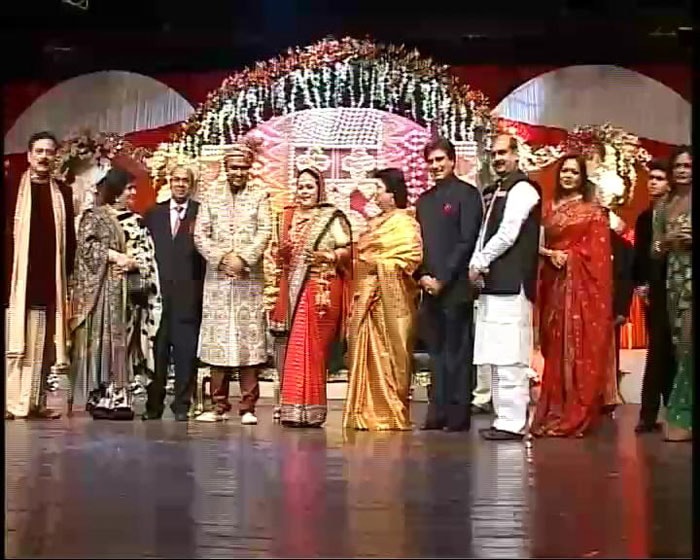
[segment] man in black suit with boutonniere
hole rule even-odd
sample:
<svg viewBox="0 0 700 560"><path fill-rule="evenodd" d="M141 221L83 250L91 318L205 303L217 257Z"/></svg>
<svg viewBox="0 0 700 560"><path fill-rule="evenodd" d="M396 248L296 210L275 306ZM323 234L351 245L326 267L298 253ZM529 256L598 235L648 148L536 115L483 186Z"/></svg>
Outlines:
<svg viewBox="0 0 700 560"><path fill-rule="evenodd" d="M424 252L423 261L415 275L424 293L418 322L432 362L432 387L429 406L423 429L444 429L448 431L469 431L471 421L470 402L473 368L473 312L474 292L468 278L468 266L477 241L482 218L482 205L481 196L477 188L457 178L454 173L456 159L455 148L448 139L438 138L425 145L424 156L435 183L434 187L421 195L416 205L416 216L421 227Z"/></svg>
<svg viewBox="0 0 700 560"><path fill-rule="evenodd" d="M175 393L171 408L177 421L187 421L196 379L197 365L197 352L202 311L203 284L206 264L194 245L193 234L199 203L191 199L195 181L194 174L187 166L174 167L169 176L171 199L156 205L145 217L145 222L153 237L163 300L163 313L155 347L155 376L148 388L148 397L143 420L160 419L163 414L168 366L172 355L175 372Z"/></svg>

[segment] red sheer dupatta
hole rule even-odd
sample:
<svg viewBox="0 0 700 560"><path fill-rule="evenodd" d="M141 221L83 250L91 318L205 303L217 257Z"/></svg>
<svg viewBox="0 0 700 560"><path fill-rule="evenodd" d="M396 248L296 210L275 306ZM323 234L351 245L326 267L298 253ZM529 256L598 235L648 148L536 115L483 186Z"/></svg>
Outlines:
<svg viewBox="0 0 700 560"><path fill-rule="evenodd" d="M291 256L291 242L289 238L289 231L294 213L294 207L286 207L281 214L277 224L276 222L278 244L274 256L278 273L277 283L278 293L273 307L270 313L270 326L272 331L281 334L288 334L290 318L289 283L289 272Z"/></svg>
<svg viewBox="0 0 700 560"><path fill-rule="evenodd" d="M549 209L543 219L547 249L567 251L568 259L565 268L556 269L548 259L542 264L539 291L539 338L545 363L540 398L537 404L532 429L533 435L568 436L580 436L599 418L602 406L607 402L607 386L610 374L614 369L612 299L612 276L610 234L607 216L598 205L578 200L565 203L557 209Z"/></svg>

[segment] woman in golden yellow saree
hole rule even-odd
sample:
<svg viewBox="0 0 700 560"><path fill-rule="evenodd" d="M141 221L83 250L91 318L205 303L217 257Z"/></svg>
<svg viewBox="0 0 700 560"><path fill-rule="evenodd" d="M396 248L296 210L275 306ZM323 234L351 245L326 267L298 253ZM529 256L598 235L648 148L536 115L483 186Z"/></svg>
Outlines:
<svg viewBox="0 0 700 560"><path fill-rule="evenodd" d="M377 180L376 203L383 212L369 221L367 230L358 240L352 313L348 329L349 383L343 418L343 428L363 430L411 430L409 412L409 395L412 366L413 327L416 310L417 286L411 275L422 261L422 244L418 222L406 211L407 193L403 173L397 169L386 169L374 173Z"/></svg>

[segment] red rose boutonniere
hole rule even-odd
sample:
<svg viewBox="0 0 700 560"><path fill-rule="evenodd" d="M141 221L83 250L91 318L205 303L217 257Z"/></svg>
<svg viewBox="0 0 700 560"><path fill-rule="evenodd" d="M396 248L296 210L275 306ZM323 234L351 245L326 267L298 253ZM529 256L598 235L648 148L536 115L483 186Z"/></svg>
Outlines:
<svg viewBox="0 0 700 560"><path fill-rule="evenodd" d="M450 215L454 213L454 209L452 205L449 203L445 203L443 206L443 214L448 215Z"/></svg>

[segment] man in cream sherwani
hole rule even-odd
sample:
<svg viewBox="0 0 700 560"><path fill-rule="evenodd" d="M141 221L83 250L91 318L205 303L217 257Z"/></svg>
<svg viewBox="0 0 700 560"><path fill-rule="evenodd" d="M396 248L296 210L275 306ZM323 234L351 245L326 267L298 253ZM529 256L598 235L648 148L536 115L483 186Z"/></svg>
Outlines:
<svg viewBox="0 0 700 560"><path fill-rule="evenodd" d="M203 313L200 333L199 358L211 368L211 391L215 409L199 415L196 420L212 422L226 420L232 407L229 401L229 379L234 370L239 370L241 395L239 408L242 424L257 424L255 406L259 396L258 375L267 360L266 334L267 330L264 303L263 253L270 239L272 231L270 209L267 192L249 183L250 170L256 154L256 147L250 142L243 142L232 147L223 159L228 183L225 187L211 186L203 196L194 231L194 244L207 262L203 298Z"/></svg>

